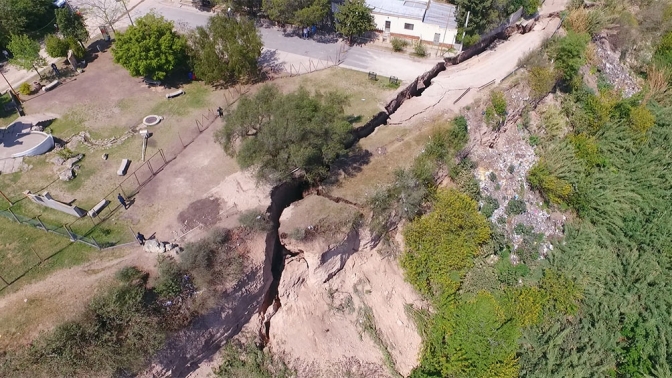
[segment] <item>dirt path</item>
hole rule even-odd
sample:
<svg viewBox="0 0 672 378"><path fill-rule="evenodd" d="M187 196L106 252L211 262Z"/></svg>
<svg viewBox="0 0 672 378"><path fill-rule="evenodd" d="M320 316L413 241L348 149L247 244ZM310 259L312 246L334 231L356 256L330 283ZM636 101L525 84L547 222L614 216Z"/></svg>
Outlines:
<svg viewBox="0 0 672 378"><path fill-rule="evenodd" d="M116 272L124 266L137 266L151 273L155 271L156 255L146 253L139 247L134 246L123 249L106 251L111 255L100 260L83 265L59 271L38 282L26 286L16 292L0 297L0 350L15 348L27 343L36 337L40 332L48 330L63 322L77 317L85 308L89 300L110 281Z"/></svg>

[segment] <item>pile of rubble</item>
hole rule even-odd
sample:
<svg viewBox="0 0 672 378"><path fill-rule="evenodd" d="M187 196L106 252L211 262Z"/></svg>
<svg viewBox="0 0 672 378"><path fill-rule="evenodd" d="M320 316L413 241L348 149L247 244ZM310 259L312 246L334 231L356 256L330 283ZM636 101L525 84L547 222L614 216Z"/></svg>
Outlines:
<svg viewBox="0 0 672 378"><path fill-rule="evenodd" d="M76 172L80 169L80 165L76 164L85 156L82 154L78 154L67 159L59 155L56 155L50 159L48 161L55 165L55 171L57 172L58 176L61 181L70 181L76 176Z"/></svg>
<svg viewBox="0 0 672 378"><path fill-rule="evenodd" d="M155 239L149 239L144 242L143 248L145 252L151 253L155 253L160 254L173 252L178 254L182 249L176 244L165 242L161 242Z"/></svg>
<svg viewBox="0 0 672 378"><path fill-rule="evenodd" d="M67 140L67 144L73 147L81 143L92 149L108 149L120 144L130 137L134 134L132 130L129 130L119 137L113 137L105 139L97 140L91 138L90 134L86 131L82 131L74 135Z"/></svg>
<svg viewBox="0 0 672 378"><path fill-rule="evenodd" d="M620 57L618 53L611 50L610 44L605 36L596 37L595 43L596 49L596 53L599 59L598 69L616 89L622 92L623 96L627 98L639 92L640 88L638 84L631 74L628 68L620 62Z"/></svg>
<svg viewBox="0 0 672 378"><path fill-rule="evenodd" d="M551 247L549 240L563 234L564 215L551 213L546 209L540 196L530 188L526 180L527 173L538 159L534 147L529 144L529 133L523 128L521 119L511 119L497 131L492 130L483 119L483 112L488 103L486 99L480 106L474 106L465 116L468 122L471 143L469 157L478 164L476 174L483 197L493 197L500 205L494 212L490 219L500 226L512 242L514 248L518 247L524 238L513 231L518 223L533 228L535 233L544 234L544 240L540 247L539 253L542 258ZM504 91L507 101L509 114L520 114L520 110L531 102L525 85L515 85ZM505 208L512 199L525 201L526 211L518 215L508 215Z"/></svg>

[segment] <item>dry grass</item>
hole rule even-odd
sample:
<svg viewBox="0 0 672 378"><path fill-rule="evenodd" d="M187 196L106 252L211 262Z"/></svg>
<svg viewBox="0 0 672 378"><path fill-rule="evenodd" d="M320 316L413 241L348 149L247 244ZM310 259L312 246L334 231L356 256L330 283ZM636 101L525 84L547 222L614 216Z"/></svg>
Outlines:
<svg viewBox="0 0 672 378"><path fill-rule="evenodd" d="M646 102L649 99L659 100L666 96L668 88L668 84L671 76L670 70L665 67L660 67L653 65L648 68L646 84L647 90L645 97Z"/></svg>
<svg viewBox="0 0 672 378"><path fill-rule="evenodd" d="M341 197L357 203L363 203L381 186L387 185L393 181L393 174L396 169L409 167L424 148L431 134L439 129L449 127L450 123L447 119L438 118L429 122L418 121L404 128L400 128L396 126L381 126L369 137L361 141L363 146L385 146L384 154L380 154L374 149L367 147L373 155L369 164L365 165L360 173L352 177L345 177L329 188L332 195ZM385 128L393 129L388 132Z"/></svg>

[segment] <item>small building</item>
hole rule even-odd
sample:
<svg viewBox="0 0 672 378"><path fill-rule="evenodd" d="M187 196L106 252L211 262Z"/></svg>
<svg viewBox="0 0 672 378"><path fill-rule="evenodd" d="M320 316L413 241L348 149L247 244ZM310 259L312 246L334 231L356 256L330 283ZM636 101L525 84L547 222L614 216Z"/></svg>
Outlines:
<svg viewBox="0 0 672 378"><path fill-rule="evenodd" d="M443 46L452 46L455 42L457 32L456 9L455 5L428 0L365 0L367 5L371 8L377 30L383 33L384 40L394 37L421 40Z"/></svg>

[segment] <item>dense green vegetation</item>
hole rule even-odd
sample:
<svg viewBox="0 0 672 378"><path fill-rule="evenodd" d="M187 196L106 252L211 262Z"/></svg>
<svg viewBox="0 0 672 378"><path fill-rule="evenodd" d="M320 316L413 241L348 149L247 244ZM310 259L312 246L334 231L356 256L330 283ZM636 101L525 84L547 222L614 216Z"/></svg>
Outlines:
<svg viewBox="0 0 672 378"><path fill-rule="evenodd" d="M363 0L347 0L344 4L339 7L339 11L335 16L335 22L336 30L344 36L346 36L351 43L354 37L359 36L376 28L371 10L367 6Z"/></svg>
<svg viewBox="0 0 672 378"><path fill-rule="evenodd" d="M114 62L120 64L134 76L146 76L158 80L162 80L174 70L183 66L186 61L186 51L187 43L185 38L175 32L172 22L154 14L150 13L135 20L135 26L130 26L126 31L117 33L116 42L112 50Z"/></svg>
<svg viewBox="0 0 672 378"><path fill-rule="evenodd" d="M420 364L411 377L667 377L672 374L670 344L672 291L670 287L672 221L665 215L672 211L672 158L668 152L672 133L672 106L666 94L670 76L662 73L671 68L669 34L662 33L648 68L647 84L642 92L626 99L607 82L598 83L597 90L590 89L578 73L581 66L592 65L589 41L604 25L604 9L571 11L567 24L571 31L564 37L551 40L541 52L521 62L529 74L533 97L541 98L559 82L559 106L551 105L541 109L536 151L540 158L526 176L531 187L542 195L549 207L574 213L574 219L565 225L565 239L554 242L547 259L538 260L539 245L545 238L526 225L516 224L512 231L520 240L516 248L517 264L511 263L511 243L496 230L498 221L493 220L489 239L460 237L465 233L474 235L484 231L481 222L474 223L475 207L460 217L462 227L447 228L460 206L445 207L442 196L431 196L431 211L409 223L405 231L406 250L400 260L410 282L434 304L434 313L414 310L425 341ZM525 210L523 201L508 201L506 214L518 214ZM486 215L492 214L495 203L485 197L480 210ZM644 40L656 40L655 33L643 35ZM497 260L483 258L493 253Z"/></svg>
<svg viewBox="0 0 672 378"><path fill-rule="evenodd" d="M163 346L165 340L173 331L183 328L197 315L222 302L221 289L238 281L242 276L244 268L244 255L237 250L238 243L232 243L232 233L224 229L215 229L206 237L198 242L186 244L180 262L168 257L159 259L158 274L153 285L149 285L149 274L134 267L126 267L117 272L115 281L92 299L85 312L76 319L59 325L53 330L43 334L29 346L18 350L4 352L0 357L0 377L25 377L28 372L34 377L115 376L128 376L146 367L148 359ZM203 289L200 295L194 295L197 289Z"/></svg>
<svg viewBox="0 0 672 378"><path fill-rule="evenodd" d="M540 4L540 0L510 0L500 1L488 0L484 1L480 0L458 0L454 2L458 7L457 19L459 27L457 36L461 37L463 32L467 33L462 41L466 47L476 43L480 39L480 35L495 28L508 19L509 16L523 6L523 16L529 16L535 14ZM467 17L469 13L469 20L466 30L464 27Z"/></svg>
<svg viewBox="0 0 672 378"><path fill-rule="evenodd" d="M17 34L28 34L35 39L54 30L53 26L55 19L55 7L52 3L52 0L0 0L0 47L6 47L12 35Z"/></svg>
<svg viewBox="0 0 672 378"><path fill-rule="evenodd" d="M190 55L195 74L207 84L224 85L256 78L258 71L258 60L261 55L262 45L261 37L252 21L243 18L239 20L223 14L219 14L210 18L206 27L197 27L189 36Z"/></svg>
<svg viewBox="0 0 672 378"><path fill-rule="evenodd" d="M282 94L276 86L266 84L253 96L243 96L234 110L225 117L225 126L218 131L217 138L228 154L236 157L238 162L243 169L249 168L254 170L258 179L274 183L285 181L294 173L301 171L305 174L306 179L314 182L327 176L329 165L337 158L345 153L345 147L352 138L351 131L352 127L345 116L344 108L348 100L344 95L334 92L310 94L304 87L290 94Z"/></svg>

